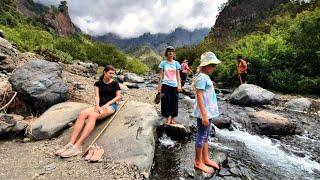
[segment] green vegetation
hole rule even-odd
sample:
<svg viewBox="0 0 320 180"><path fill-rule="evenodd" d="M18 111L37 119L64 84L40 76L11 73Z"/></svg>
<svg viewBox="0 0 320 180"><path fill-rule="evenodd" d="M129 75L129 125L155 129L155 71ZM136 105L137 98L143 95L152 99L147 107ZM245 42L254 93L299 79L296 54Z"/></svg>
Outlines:
<svg viewBox="0 0 320 180"><path fill-rule="evenodd" d="M35 52L44 56L47 60L54 61L58 61L66 63L72 63L78 59L84 61L91 61L100 65L103 66L110 64L114 65L117 68L125 68L133 72L136 72L142 74L150 69L143 63L137 59L130 58L129 56L117 49L114 45L94 42L87 36L79 33L68 37L63 37L59 36L54 32L48 32L43 25L41 21L41 17L25 18L16 9L14 0L0 0L0 27L5 33L6 37L10 42L15 43L20 51L24 52L28 51L31 52ZM41 6L37 6L36 4L30 5L33 10L39 14L49 13L52 15L56 14L60 11L67 11L67 6L66 1L62 1L59 8L53 7L49 8L45 8Z"/></svg>
<svg viewBox="0 0 320 180"><path fill-rule="evenodd" d="M320 73L319 69L320 65L320 5L319 1L311 1L311 3L301 3L292 2L282 5L278 8L272 11L264 21L257 22L244 31L242 27L236 28L229 35L230 37L225 37L227 43L222 47L216 45L214 36L211 32L202 43L195 48L181 48L177 50L178 57L185 56L186 52L193 57L197 57L195 64L197 64L201 53L209 50L215 52L222 63L219 67L214 75L220 81L224 81L233 84L239 84L236 74L236 62L235 58L240 54L250 63L249 68L249 82L267 88L286 93L315 94L319 95L320 89ZM235 41L228 41L233 38Z"/></svg>

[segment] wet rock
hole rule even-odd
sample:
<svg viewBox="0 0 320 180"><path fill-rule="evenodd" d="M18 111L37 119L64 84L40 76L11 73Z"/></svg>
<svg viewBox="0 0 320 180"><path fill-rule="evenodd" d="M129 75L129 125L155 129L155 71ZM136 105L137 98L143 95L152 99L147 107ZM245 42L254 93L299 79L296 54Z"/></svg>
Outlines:
<svg viewBox="0 0 320 180"><path fill-rule="evenodd" d="M252 130L260 134L267 135L291 135L296 133L296 125L292 123L290 123L288 119L279 115L264 111L258 111L260 112L255 112L249 113L249 117L250 117L252 121L251 125L252 127L251 131Z"/></svg>
<svg viewBox="0 0 320 180"><path fill-rule="evenodd" d="M293 99L285 103L284 105L286 109L296 111L306 111L310 109L312 103L311 102L311 101L306 98L296 98L298 99Z"/></svg>
<svg viewBox="0 0 320 180"><path fill-rule="evenodd" d="M189 130L184 126L180 124L174 124L168 125L164 123L164 124L159 125L157 128L158 134L163 134L159 132L164 132L170 137L173 139L178 140L184 139L188 138L191 134L190 130Z"/></svg>
<svg viewBox="0 0 320 180"><path fill-rule="evenodd" d="M227 118L224 118L222 115L222 117L216 120L212 121L213 124L220 129L225 129L223 128L229 129L231 125L231 119Z"/></svg>
<svg viewBox="0 0 320 180"><path fill-rule="evenodd" d="M70 102L64 102L66 103L61 103L53 106L50 108L37 119L32 123L32 129L30 129L30 133L32 137L38 140L51 138L57 135L60 131L68 126L68 123L75 121L77 117L83 109L90 107L91 105L86 104L82 103Z"/></svg>
<svg viewBox="0 0 320 180"><path fill-rule="evenodd" d="M232 93L230 97L230 101L232 104L247 105L251 106L269 104L274 99L275 95L275 94L260 87L252 84L242 84Z"/></svg>
<svg viewBox="0 0 320 180"><path fill-rule="evenodd" d="M59 64L42 60L37 60L33 61L30 61L18 68L16 70L9 79L11 83L14 90L16 90L23 100L32 107L33 107L36 112L41 112L47 108L53 105L67 100L68 89L65 83L61 78L62 69Z"/></svg>

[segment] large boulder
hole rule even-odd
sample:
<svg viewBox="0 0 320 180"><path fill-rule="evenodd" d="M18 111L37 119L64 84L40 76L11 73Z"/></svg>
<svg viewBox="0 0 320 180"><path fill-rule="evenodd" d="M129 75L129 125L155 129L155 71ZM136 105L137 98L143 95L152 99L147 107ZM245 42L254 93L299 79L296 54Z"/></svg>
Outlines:
<svg viewBox="0 0 320 180"><path fill-rule="evenodd" d="M275 95L275 94L258 86L251 84L242 84L232 93L230 97L230 101L232 104L247 105L252 106L257 105L261 105L268 104L274 99Z"/></svg>
<svg viewBox="0 0 320 180"><path fill-rule="evenodd" d="M263 135L291 135L296 133L296 125L292 123L290 123L288 119L279 115L264 111L259 111L257 112L253 112L249 113L249 117L251 118L251 130Z"/></svg>
<svg viewBox="0 0 320 180"><path fill-rule="evenodd" d="M144 78L137 75L138 74L132 73L125 73L124 76L125 76L124 80L127 82L136 83L142 83L144 82Z"/></svg>
<svg viewBox="0 0 320 180"><path fill-rule="evenodd" d="M68 126L68 123L75 121L77 117L83 109L90 107L92 105L82 103L70 102L65 102L63 103L57 104L53 106L50 108L37 119L33 122L29 130L29 134L34 138L38 140L43 139L48 139L56 136L62 130Z"/></svg>
<svg viewBox="0 0 320 180"><path fill-rule="evenodd" d="M5 39L1 37L0 38L0 71L5 70L5 71L10 72L14 70L16 65L16 62L19 52L10 42Z"/></svg>
<svg viewBox="0 0 320 180"><path fill-rule="evenodd" d="M118 113L116 117L112 122L108 128L102 135L96 143L104 148L106 156L114 160L119 162L123 162L136 165L143 174L149 173L153 162L154 153L155 149L155 126L159 118L156 110L153 105L134 101L130 101L121 109L121 113Z"/></svg>
<svg viewBox="0 0 320 180"><path fill-rule="evenodd" d="M286 109L296 111L305 111L310 110L311 104L312 104L311 101L306 98L296 98L298 99L293 99L285 103L285 105L284 105Z"/></svg>
<svg viewBox="0 0 320 180"><path fill-rule="evenodd" d="M66 101L67 97L68 90L67 86L61 77L62 70L61 66L57 63L40 60L32 60L23 65L15 70L9 80L11 83L14 90L18 92L18 93L25 102L33 107L35 111L40 112L55 104Z"/></svg>

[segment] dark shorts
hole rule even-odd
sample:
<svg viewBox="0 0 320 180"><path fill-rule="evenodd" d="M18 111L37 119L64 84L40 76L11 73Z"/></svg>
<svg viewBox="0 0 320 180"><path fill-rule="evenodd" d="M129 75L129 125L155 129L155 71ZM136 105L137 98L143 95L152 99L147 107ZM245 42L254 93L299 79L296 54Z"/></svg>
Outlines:
<svg viewBox="0 0 320 180"><path fill-rule="evenodd" d="M247 73L243 73L241 74L240 74L242 81L242 82L246 82L247 80Z"/></svg>

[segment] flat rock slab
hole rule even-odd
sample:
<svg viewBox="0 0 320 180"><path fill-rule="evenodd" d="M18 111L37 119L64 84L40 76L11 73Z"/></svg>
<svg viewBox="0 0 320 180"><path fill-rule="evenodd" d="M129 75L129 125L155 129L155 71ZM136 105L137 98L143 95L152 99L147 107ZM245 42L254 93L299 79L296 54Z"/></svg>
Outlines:
<svg viewBox="0 0 320 180"><path fill-rule="evenodd" d="M30 129L30 133L32 137L38 140L43 139L48 139L56 136L62 130L68 126L68 123L75 121L77 117L83 109L90 107L91 105L83 103L71 102L63 102L65 103L60 103L55 105L51 107L37 119L33 122Z"/></svg>

